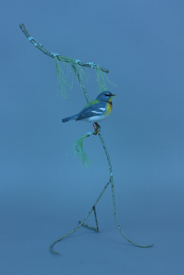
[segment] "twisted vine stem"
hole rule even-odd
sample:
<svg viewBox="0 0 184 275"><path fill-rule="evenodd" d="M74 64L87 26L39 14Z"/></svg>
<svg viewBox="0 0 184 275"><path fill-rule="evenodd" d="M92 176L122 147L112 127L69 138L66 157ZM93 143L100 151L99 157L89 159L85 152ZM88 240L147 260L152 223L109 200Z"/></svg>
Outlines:
<svg viewBox="0 0 184 275"><path fill-rule="evenodd" d="M141 245L134 242L127 237L122 230L119 224L118 225L116 206L115 198L114 183L112 170L112 166L109 154L103 137L100 128L98 128L98 134L105 153L107 159L110 177L110 178L101 192L99 196L86 216L82 221L79 221L79 225L70 232L66 234L52 243L50 247L51 252L58 255L60 254L53 249L53 248L55 244L71 234L78 230L82 225L86 227L94 230L98 232L99 231L95 207L109 185L110 183L111 185L112 196L113 202L114 216L116 225L120 232L125 238L127 241L138 247L146 248L154 246L152 245L154 244L145 245ZM77 77L85 96L87 103L89 103L89 99L88 94L80 75L77 71L74 64L75 64L76 60L66 57L57 54L57 58L61 61L70 63ZM24 24L19 24L20 28L24 34L29 40L36 47L45 54L54 59L55 55L44 48L42 44L40 44L31 36L30 35L26 28ZM92 212L94 210L94 214L96 223L96 228L89 226L88 225L84 223L89 216ZM86 63L79 60L76 62L81 66L93 68L96 64L92 63ZM100 67L99 67L101 71L108 73L109 71L110 70Z"/></svg>

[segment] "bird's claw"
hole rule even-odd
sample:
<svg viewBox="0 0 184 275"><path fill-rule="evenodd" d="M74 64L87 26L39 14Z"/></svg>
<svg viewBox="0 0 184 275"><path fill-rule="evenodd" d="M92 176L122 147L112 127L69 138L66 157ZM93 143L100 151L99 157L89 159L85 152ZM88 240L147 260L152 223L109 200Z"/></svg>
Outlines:
<svg viewBox="0 0 184 275"><path fill-rule="evenodd" d="M92 134L97 135L99 130L101 127L98 123L95 122L93 125L95 130L96 131ZM95 123L95 127L94 125Z"/></svg>

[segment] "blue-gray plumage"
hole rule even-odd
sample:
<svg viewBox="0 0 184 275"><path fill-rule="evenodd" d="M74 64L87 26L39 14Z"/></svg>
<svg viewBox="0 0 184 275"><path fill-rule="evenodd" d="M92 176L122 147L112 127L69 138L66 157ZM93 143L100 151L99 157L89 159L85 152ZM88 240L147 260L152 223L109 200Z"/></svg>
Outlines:
<svg viewBox="0 0 184 275"><path fill-rule="evenodd" d="M86 106L82 111L75 115L62 119L62 122L67 122L71 120L83 120L94 123L100 121L104 119L111 113L112 107L112 97L116 95L108 91L104 91L97 96L97 98L88 104Z"/></svg>

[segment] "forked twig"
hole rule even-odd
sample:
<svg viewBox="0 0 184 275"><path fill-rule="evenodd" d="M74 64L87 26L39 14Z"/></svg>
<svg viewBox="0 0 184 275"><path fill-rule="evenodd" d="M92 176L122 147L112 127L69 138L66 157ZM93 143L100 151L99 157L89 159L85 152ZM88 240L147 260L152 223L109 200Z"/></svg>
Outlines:
<svg viewBox="0 0 184 275"><path fill-rule="evenodd" d="M70 232L66 234L52 243L50 247L51 252L52 252L59 255L59 253L55 251L54 250L53 248L55 244L71 234L78 230L82 225L97 232L99 231L98 226L96 211L95 207L98 202L109 185L111 182L111 187L113 203L114 214L115 222L118 228L121 233L126 239L128 241L134 245L138 247L146 248L154 246L152 245L154 244L146 245L140 245L132 241L125 235L121 229L120 225L118 224L117 217L116 205L115 198L114 183L112 170L112 166L109 154L102 135L101 133L101 129L99 127L97 131L107 159L110 177L109 181L106 184L96 201L93 205L91 209L86 216L82 221L79 221L79 225ZM81 77L79 73L76 70L75 64L76 60L58 55L59 54L56 55L48 51L31 36L30 35L27 30L24 24L19 25L21 29L30 42L33 44L41 51L45 54L53 58L56 57L61 61L65 62L70 63L77 77L85 96L87 103L89 103L89 99L88 94ZM84 223L89 216L92 212L93 210L94 212L95 220L96 224L96 228L90 226ZM78 65L93 68L97 65L96 64L89 62L90 63L81 62L79 59L77 62ZM109 70L101 67L99 67L100 70L107 73L109 72Z"/></svg>
<svg viewBox="0 0 184 275"><path fill-rule="evenodd" d="M66 234L60 238L58 239L54 242L52 244L50 247L51 251L52 252L59 255L59 253L53 250L53 246L59 241L60 241L64 238L78 230L82 225L83 225L91 229L93 229L89 226L84 225L84 223L89 216L92 212L93 211L94 211L96 205L102 196L106 189L110 183L110 181L108 181L100 194L96 201L93 205L91 209L86 216L82 221L79 221L79 225L70 232ZM96 230L97 232L100 230Z"/></svg>

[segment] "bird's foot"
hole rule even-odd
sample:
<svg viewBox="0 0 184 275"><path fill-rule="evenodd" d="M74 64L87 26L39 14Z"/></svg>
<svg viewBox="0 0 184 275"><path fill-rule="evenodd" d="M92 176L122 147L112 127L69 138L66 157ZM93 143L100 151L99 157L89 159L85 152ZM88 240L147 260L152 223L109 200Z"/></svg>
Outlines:
<svg viewBox="0 0 184 275"><path fill-rule="evenodd" d="M100 128L101 130L101 126L97 123L96 122L93 124L95 131L93 134L96 135L97 135L97 134L99 130ZM95 123L95 127L94 125Z"/></svg>

